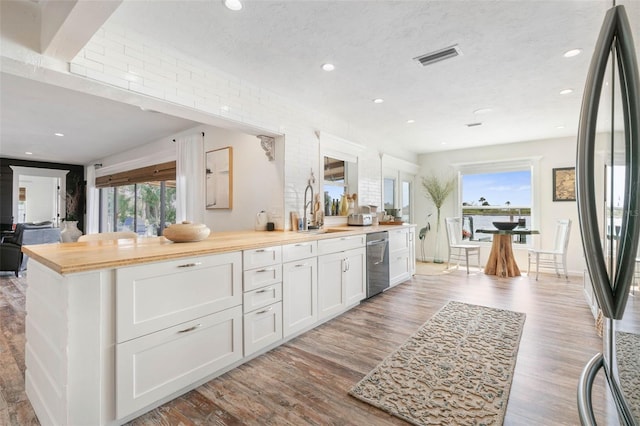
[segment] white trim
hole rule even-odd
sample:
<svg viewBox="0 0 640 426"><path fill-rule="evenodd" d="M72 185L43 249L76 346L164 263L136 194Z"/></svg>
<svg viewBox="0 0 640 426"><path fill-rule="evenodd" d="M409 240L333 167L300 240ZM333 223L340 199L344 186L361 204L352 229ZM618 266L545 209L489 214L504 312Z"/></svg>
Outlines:
<svg viewBox="0 0 640 426"><path fill-rule="evenodd" d="M488 173L498 169L501 171L507 171L521 169L529 166L538 167L540 160L544 157L540 156L533 156L531 157L513 158L513 159L489 161L470 162L458 163L452 163L451 166L457 171L461 173L468 174L473 172L482 173Z"/></svg>
<svg viewBox="0 0 640 426"><path fill-rule="evenodd" d="M319 139L322 156L326 156L350 162L358 163L358 156L365 150L365 146L352 142L334 135L329 134L325 132L316 132Z"/></svg>
<svg viewBox="0 0 640 426"><path fill-rule="evenodd" d="M159 151L155 152L151 152L143 157L133 159L101 167L95 170L95 178L117 173L124 172L144 167L176 160L176 150L174 145L172 149Z"/></svg>
<svg viewBox="0 0 640 426"><path fill-rule="evenodd" d="M398 171L407 173L411 175L417 175L420 169L419 165L390 155L385 153L381 153L381 157L383 166L383 169L394 169Z"/></svg>

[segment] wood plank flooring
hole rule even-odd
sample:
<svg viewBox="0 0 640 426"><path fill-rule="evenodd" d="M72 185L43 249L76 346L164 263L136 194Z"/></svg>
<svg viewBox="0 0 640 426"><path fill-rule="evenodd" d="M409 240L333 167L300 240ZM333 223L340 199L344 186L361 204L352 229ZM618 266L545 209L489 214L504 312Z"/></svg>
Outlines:
<svg viewBox="0 0 640 426"><path fill-rule="evenodd" d="M467 275L463 269L434 275L417 275L411 280L365 302L343 315L281 346L130 422L131 426L162 425L401 425L406 423L349 396L348 390L450 300L513 310L527 314L505 421L505 425L578 425L575 388L583 365L602 347L595 330L594 320L583 298L581 277L574 277L568 282L551 275L541 275L539 282L526 276L500 279L477 272ZM39 424L24 391L24 312L26 279L3 274L0 278L0 425L28 425ZM593 395L598 424L617 424L612 401L605 391L603 373L598 376Z"/></svg>

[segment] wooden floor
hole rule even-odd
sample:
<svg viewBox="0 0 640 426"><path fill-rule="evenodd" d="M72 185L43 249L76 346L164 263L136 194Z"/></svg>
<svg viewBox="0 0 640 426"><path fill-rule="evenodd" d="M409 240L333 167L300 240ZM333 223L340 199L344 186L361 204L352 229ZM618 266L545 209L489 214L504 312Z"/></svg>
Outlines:
<svg viewBox="0 0 640 426"><path fill-rule="evenodd" d="M134 420L131 425L397 425L405 423L349 396L347 391L435 313L449 300L454 300L523 312L527 315L505 421L505 425L579 425L576 404L576 386L581 369L600 348L601 342L595 331L593 318L583 298L581 276L568 282L543 274L538 282L528 276L500 279L477 272L468 275L461 270L429 275L417 275L411 280L365 302L343 315ZM0 278L0 425L29 425L38 423L24 392L24 313L26 280L5 275ZM598 424L617 424L612 402L606 393L601 372L594 388L594 402Z"/></svg>

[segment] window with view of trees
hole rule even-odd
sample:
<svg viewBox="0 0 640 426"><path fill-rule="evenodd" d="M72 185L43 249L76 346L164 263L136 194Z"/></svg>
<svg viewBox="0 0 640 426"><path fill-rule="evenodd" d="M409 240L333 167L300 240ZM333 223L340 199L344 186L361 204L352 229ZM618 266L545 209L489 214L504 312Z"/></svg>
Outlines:
<svg viewBox="0 0 640 426"><path fill-rule="evenodd" d="M494 229L492 222L497 221L519 221L519 227L527 228L531 226L532 204L532 172L531 167L523 167L522 169L501 171L486 173L461 173L463 230L464 238L477 241L491 241L491 234L477 233L477 229ZM526 236L516 236L513 243L527 243Z"/></svg>
<svg viewBox="0 0 640 426"><path fill-rule="evenodd" d="M100 228L100 232L127 231L133 231L141 235L155 236L161 235L165 227L175 222L176 212L176 194L175 181L161 181L159 182L149 182L126 185L115 186L101 189Z"/></svg>

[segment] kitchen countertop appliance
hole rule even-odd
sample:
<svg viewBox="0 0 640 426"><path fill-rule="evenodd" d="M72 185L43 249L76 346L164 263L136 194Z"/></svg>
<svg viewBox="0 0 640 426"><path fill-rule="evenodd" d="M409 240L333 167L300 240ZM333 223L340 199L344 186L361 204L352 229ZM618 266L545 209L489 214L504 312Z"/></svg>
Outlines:
<svg viewBox="0 0 640 426"><path fill-rule="evenodd" d="M368 226L372 225L373 221L373 215L365 213L360 213L358 214L351 214L348 216L347 223L348 225L357 226Z"/></svg>
<svg viewBox="0 0 640 426"><path fill-rule="evenodd" d="M367 233L366 253L367 259L367 292L366 297L369 298L382 292L390 286L389 257L389 244L387 231Z"/></svg>

